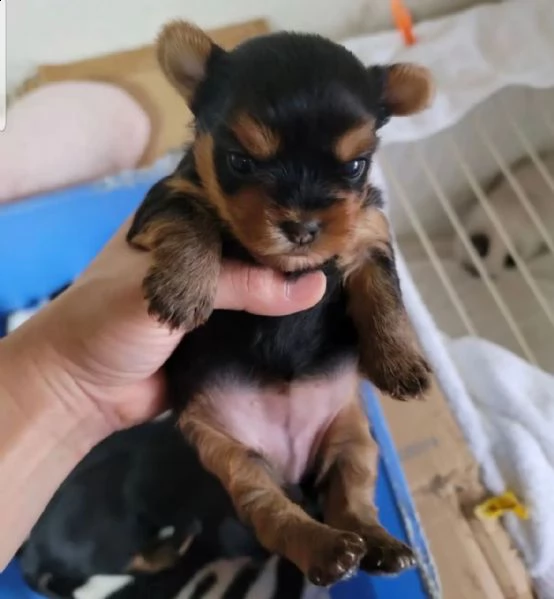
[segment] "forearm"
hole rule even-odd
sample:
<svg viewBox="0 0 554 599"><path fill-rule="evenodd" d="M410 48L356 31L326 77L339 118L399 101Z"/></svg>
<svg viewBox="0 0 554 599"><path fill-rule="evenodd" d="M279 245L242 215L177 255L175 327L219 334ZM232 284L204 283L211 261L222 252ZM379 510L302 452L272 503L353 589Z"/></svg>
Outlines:
<svg viewBox="0 0 554 599"><path fill-rule="evenodd" d="M77 395L78 389L72 390L70 380L63 382L56 376L56 383L47 369L54 370L47 359L37 362L28 351L19 350L24 346L15 334L13 339L8 338L0 341L0 531L0 572L12 557L26 537L56 490L71 470L90 449L110 432L110 427L104 416L92 408L88 409L86 400L76 411L74 401L64 401L63 395L73 392Z"/></svg>

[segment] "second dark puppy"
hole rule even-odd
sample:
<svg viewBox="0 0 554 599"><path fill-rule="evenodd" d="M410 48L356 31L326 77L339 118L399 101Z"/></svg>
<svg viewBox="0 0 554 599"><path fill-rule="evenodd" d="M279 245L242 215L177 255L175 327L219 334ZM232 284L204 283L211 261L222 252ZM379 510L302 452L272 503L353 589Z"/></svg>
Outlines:
<svg viewBox="0 0 554 599"><path fill-rule="evenodd" d="M410 64L366 67L347 49L318 36L282 33L252 39L228 53L213 43L205 33L190 24L177 21L164 28L157 45L160 63L169 80L186 99L195 117L195 140L173 175L154 185L139 210L127 238L135 246L152 252L153 264L143 284L150 311L163 322L188 332L167 365L171 399L180 412L180 425L206 468L217 476L227 490L240 517L253 527L260 542L270 551L287 557L316 584L329 585L359 566L372 573L395 573L415 563L411 550L380 527L373 501L377 452L358 393L360 374L399 400L419 395L428 385L429 367L417 348L402 300L389 228L380 195L369 180L371 162L378 143L378 131L391 116L414 114L427 106L433 91L427 69ZM326 294L318 305L301 313L278 319L225 311L212 312L223 259L235 259L271 267L292 278L319 269L327 276ZM314 475L323 500L324 523L316 522L286 496L283 486L298 483L308 474Z"/></svg>
<svg viewBox="0 0 554 599"><path fill-rule="evenodd" d="M217 479L203 469L194 452L184 441L173 417L146 424L116 433L94 448L75 468L57 491L33 529L29 538L19 553L20 565L27 583L38 592L51 597L69 598L93 576L130 574L138 579L134 586L139 588L183 583L191 572L212 560L242 556L265 558L266 554L248 529L238 523L228 496ZM180 561L179 571L165 576L156 574L170 570Z"/></svg>

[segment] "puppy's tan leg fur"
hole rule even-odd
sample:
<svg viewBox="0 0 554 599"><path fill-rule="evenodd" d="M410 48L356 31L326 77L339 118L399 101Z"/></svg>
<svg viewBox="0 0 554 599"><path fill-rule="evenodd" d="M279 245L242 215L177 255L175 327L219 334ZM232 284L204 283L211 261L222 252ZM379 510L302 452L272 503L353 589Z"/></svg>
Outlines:
<svg viewBox="0 0 554 599"><path fill-rule="evenodd" d="M345 574L358 565L365 552L364 542L358 534L335 529L317 522L311 518L297 505L287 498L272 473L269 466L262 457L216 428L209 420L209 416L200 409L201 400L195 400L181 416L180 424L185 435L196 448L203 465L219 479L229 494L240 518L254 528L258 540L267 550L281 555L290 560L315 584L328 585L340 580Z"/></svg>
<svg viewBox="0 0 554 599"><path fill-rule="evenodd" d="M180 328L188 331L202 324L211 314L216 293L221 261L221 241L217 221L203 203L201 190L188 181L174 176L161 181L151 189L137 213L128 236L129 242L134 246L152 253L153 262L142 285L150 313L173 328Z"/></svg>
<svg viewBox="0 0 554 599"><path fill-rule="evenodd" d="M128 567L128 572L143 573L151 574L163 571L174 566L180 557L180 555L170 543L165 543L157 546L149 550L135 556L131 561Z"/></svg>
<svg viewBox="0 0 554 599"><path fill-rule="evenodd" d="M195 538L195 534L191 534L182 540L180 546L176 546L173 539L167 539L157 540L153 542L140 553L133 557L128 566L127 571L133 573L144 573L153 574L173 567L178 561L188 550L192 544Z"/></svg>
<svg viewBox="0 0 554 599"><path fill-rule="evenodd" d="M330 526L358 533L365 540L367 552L361 563L361 568L371 573L395 573L413 565L415 561L411 549L393 537L379 524L373 498L376 484L378 453L378 448L370 433L368 422L359 398L355 397L351 403L341 411L328 430L324 439L320 450L321 468L320 480L324 494L324 520Z"/></svg>
<svg viewBox="0 0 554 599"><path fill-rule="evenodd" d="M345 285L348 296L348 309L357 329L360 340L360 367L363 374L380 389L398 400L419 395L428 388L430 368L418 349L412 327L403 304L387 219L379 209L369 208L356 234L357 246L350 254L341 257L342 267L345 274Z"/></svg>

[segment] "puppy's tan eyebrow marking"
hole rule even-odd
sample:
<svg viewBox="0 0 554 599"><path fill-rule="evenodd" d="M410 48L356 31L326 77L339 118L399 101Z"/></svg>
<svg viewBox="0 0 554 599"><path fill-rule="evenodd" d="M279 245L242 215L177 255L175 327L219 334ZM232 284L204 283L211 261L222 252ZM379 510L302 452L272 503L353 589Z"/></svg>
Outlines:
<svg viewBox="0 0 554 599"><path fill-rule="evenodd" d="M334 152L339 161L346 162L352 160L364 153L374 149L376 141L374 129L374 122L370 121L365 121L347 131L338 138L334 145Z"/></svg>
<svg viewBox="0 0 554 599"><path fill-rule="evenodd" d="M267 160L275 156L279 149L281 141L278 133L266 125L258 121L247 114L242 113L236 118L231 128L239 142L252 157L261 160Z"/></svg>
<svg viewBox="0 0 554 599"><path fill-rule="evenodd" d="M172 191L180 194L198 196L203 196L202 191L200 188L190 181L177 175L175 175L169 179L167 183L167 187Z"/></svg>

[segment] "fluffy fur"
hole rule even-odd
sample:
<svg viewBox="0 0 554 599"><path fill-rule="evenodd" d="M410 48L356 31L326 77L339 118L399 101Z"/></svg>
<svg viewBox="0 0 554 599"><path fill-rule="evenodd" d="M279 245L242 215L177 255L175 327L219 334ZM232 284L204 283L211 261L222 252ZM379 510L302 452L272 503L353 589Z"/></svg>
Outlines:
<svg viewBox="0 0 554 599"><path fill-rule="evenodd" d="M395 573L414 564L413 552L379 526L372 500L377 453L357 391L359 373L399 400L420 395L428 385L429 369L415 342L402 301L388 223L383 213L380 193L369 184L368 174L380 129L391 116L416 113L428 104L433 90L427 70L409 64L365 67L347 49L318 36L280 33L249 40L229 53L214 44L201 30L187 23L173 22L163 30L158 41L158 59L167 76L189 104L196 118L195 140L174 173L154 186L136 214L128 238L132 245L152 253L152 266L143 284L150 312L167 325L189 332L167 364L171 399L180 414L181 429L196 449L204 466L223 483L241 520L251 525L263 546L288 558L317 585L330 585L359 566L376 573ZM328 279L325 296L316 307L280 319L212 309L221 266L226 258L269 266L292 278L311 270L322 270ZM297 483L312 474L322 498L325 524L316 522L290 501L282 491L283 484Z"/></svg>
<svg viewBox="0 0 554 599"><path fill-rule="evenodd" d="M511 183L503 177L493 184L488 194L488 200L491 208L502 225L521 259L526 263L546 249L544 238L517 196ZM496 277L516 267L514 259L494 224L481 203L476 203L464 218L465 228L478 255L482 259L484 268L491 276ZM533 207L546 230L551 233L554 229L554 200L553 193L538 170L532 162L526 161L518 164L513 168L512 173ZM464 268L472 275L478 275L477 269L458 237L454 243L454 255ZM554 176L554 155L544 156L545 167Z"/></svg>

